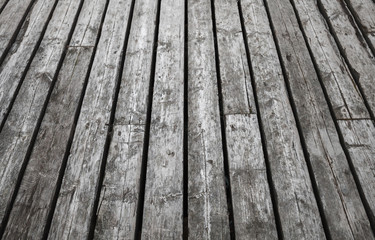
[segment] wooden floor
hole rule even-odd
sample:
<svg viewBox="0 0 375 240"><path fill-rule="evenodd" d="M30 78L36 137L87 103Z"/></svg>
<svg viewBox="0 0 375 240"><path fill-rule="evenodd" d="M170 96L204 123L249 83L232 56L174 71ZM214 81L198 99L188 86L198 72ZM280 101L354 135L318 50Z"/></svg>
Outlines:
<svg viewBox="0 0 375 240"><path fill-rule="evenodd" d="M0 0L0 238L7 239L293 239L356 239L360 240L375 239L375 0Z"/></svg>

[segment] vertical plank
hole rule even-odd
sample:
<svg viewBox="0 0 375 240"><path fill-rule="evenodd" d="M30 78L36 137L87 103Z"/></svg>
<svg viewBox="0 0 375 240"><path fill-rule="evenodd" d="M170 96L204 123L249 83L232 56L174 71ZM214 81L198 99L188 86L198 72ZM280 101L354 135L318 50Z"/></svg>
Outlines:
<svg viewBox="0 0 375 240"><path fill-rule="evenodd" d="M50 87L58 67L60 60L68 41L68 36L79 8L80 2L71 0L61 0L50 23L45 36L37 53L32 62L29 70L8 118L0 134L0 157L2 160L0 163L0 192L3 192L0 196L0 219L3 219L4 213L10 202L19 173L22 166L35 130L40 115Z"/></svg>
<svg viewBox="0 0 375 240"><path fill-rule="evenodd" d="M373 237L368 219L348 164L344 151L341 146L338 134L331 116L327 102L301 32L291 4L288 0L276 0L269 3L272 21L274 23L275 33L280 48L280 52L290 87L291 95L296 108L297 118L300 124L305 144L317 186L324 213L331 236L338 239L348 239L352 238L365 239L372 239Z"/></svg>
<svg viewBox="0 0 375 240"><path fill-rule="evenodd" d="M131 1L115 0L109 3L108 9L103 26L102 32L95 57L87 88L76 129L61 188L57 201L55 212L52 221L48 239L82 239L87 238L90 228L91 219L94 213L94 204L98 183L101 164L103 157L105 144L108 131L108 125L110 117L116 85L116 81L121 67L119 64L121 61L125 36L130 10Z"/></svg>
<svg viewBox="0 0 375 240"><path fill-rule="evenodd" d="M7 51L10 47L13 41L17 35L19 30L22 25L24 20L28 14L28 12L32 7L35 1L35 0L22 0L18 1L11 1L7 4L3 10L2 14L0 14L0 60L4 58Z"/></svg>
<svg viewBox="0 0 375 240"><path fill-rule="evenodd" d="M154 93L153 98L147 168L144 204L142 239L181 239L183 223L182 215L183 211L183 122L184 116L183 112L184 106L184 0L162 0L161 5L160 22L155 74Z"/></svg>
<svg viewBox="0 0 375 240"><path fill-rule="evenodd" d="M361 34L359 33L359 29L353 26L352 23L353 19L349 16L344 8L345 7L340 0L318 0L317 3L321 12L331 27L334 35L338 42L337 43L345 57L348 61L353 72L354 76L353 76L359 83L364 95L363 97L366 99L373 114L375 111L375 86L373 83L373 76L375 76L375 59Z"/></svg>
<svg viewBox="0 0 375 240"><path fill-rule="evenodd" d="M225 185L224 163L221 130L217 80L215 61L215 53L212 26L211 5L209 0L202 1L194 0L188 2L188 119L188 215L189 239L230 239L230 233Z"/></svg>
<svg viewBox="0 0 375 240"><path fill-rule="evenodd" d="M56 188L60 170L73 125L75 114L81 95L84 84L89 68L91 56L93 53L93 47L83 47L78 45L68 48L66 57L50 99L49 104L47 108L26 169L20 188L10 215L6 231L4 237L35 239L42 238L45 227L48 223L48 215L51 210L51 206ZM77 24L81 26L85 25L88 30L93 32L89 34L80 28L76 28L73 37L79 43L90 41L94 44L98 33L100 23L106 4L106 0L95 0L94 2L86 1L83 6L81 14Z"/></svg>
<svg viewBox="0 0 375 240"><path fill-rule="evenodd" d="M137 207L139 192L139 181L143 156L144 136L147 113L147 106L150 81L153 49L153 42L155 31L157 8L157 1L153 0L137 0L134 9L134 15L131 28L120 90L114 124L113 137L109 151L108 158L101 196L100 208L98 211L98 218L95 231L95 239L133 239L135 232L135 227Z"/></svg>
<svg viewBox="0 0 375 240"><path fill-rule="evenodd" d="M249 1L245 0L240 2L243 10L244 24L247 35L247 40L254 76L254 80L261 119L261 124L265 139L267 153L276 199L277 209L280 219L279 226L285 239L325 239L320 213L318 209L304 155L299 134L296 125L280 65L279 59L271 30L267 12L263 1Z"/></svg>

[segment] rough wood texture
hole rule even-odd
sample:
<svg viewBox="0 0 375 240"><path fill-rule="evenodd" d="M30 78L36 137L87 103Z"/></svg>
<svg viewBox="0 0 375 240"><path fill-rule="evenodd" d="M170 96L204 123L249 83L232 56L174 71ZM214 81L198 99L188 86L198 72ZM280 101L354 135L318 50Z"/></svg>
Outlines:
<svg viewBox="0 0 375 240"><path fill-rule="evenodd" d="M182 239L183 215L182 217L183 205L183 142L184 78L184 0L164 0L161 4L161 13L157 54L154 91L152 109L150 137L147 167L147 173L144 204L142 235L142 239Z"/></svg>
<svg viewBox="0 0 375 240"><path fill-rule="evenodd" d="M269 3L271 10L271 16L275 27L275 31L281 51L281 54L290 86L291 90L291 94L296 107L297 117L300 124L309 158L315 177L320 197L331 236L338 239L348 239L352 238L365 239L372 239L372 232L363 206L343 150L323 92L301 32L293 11L293 7L288 0L277 0Z"/></svg>
<svg viewBox="0 0 375 240"><path fill-rule="evenodd" d="M0 59L3 59L4 55L9 48L11 44L13 39L17 36L18 32L17 30L21 27L29 9L30 9L35 1L33 0L22 0L18 1L11 1L7 4L3 10L2 14L0 14ZM1 8L1 2L0 5Z"/></svg>
<svg viewBox="0 0 375 240"><path fill-rule="evenodd" d="M359 83L363 91L363 93L373 113L375 112L375 84L373 84L373 76L375 76L375 59L367 45L362 35L359 34L359 28L353 27L352 23L353 19L349 16L343 6L342 1L338 0L317 0L319 8L327 18L333 29L334 33L338 40L338 43L341 47L352 68L355 75L353 76Z"/></svg>
<svg viewBox="0 0 375 240"><path fill-rule="evenodd" d="M345 63L329 30L314 1L307 1L293 1L296 7L296 9L309 45L319 70L323 84L326 89L336 117L338 119L346 119L369 118L369 115L353 78Z"/></svg>
<svg viewBox="0 0 375 240"><path fill-rule="evenodd" d="M375 130L374 123L370 120L356 120L352 121L338 121L341 130L343 134L344 140L353 162L355 169L368 202L371 209L371 214L374 218L375 208L375 164L374 160L375 152Z"/></svg>
<svg viewBox="0 0 375 240"><path fill-rule="evenodd" d="M27 167L16 199L10 216L4 237L8 237L34 239L38 239L42 237L47 218L55 191L61 165L63 160L73 124L75 114L84 84L93 51L93 47L82 47L76 46L69 49L45 114ZM97 27L100 23L101 17L105 8L106 0L97 0L92 2L88 1L83 5L82 12L78 21L81 26L84 25L88 28L94 30L93 34L88 34L80 28L75 29L74 39L82 39L76 42L83 42L87 38L95 40L98 33Z"/></svg>
<svg viewBox="0 0 375 240"><path fill-rule="evenodd" d="M270 164L272 176L277 198L277 210L280 216L282 233L286 239L324 239L324 234L320 217L315 198L313 192L296 125L288 98L287 92L281 70L280 65L266 12L262 1L243 1L243 11L248 44L253 68L260 113L265 137L267 154Z"/></svg>
<svg viewBox="0 0 375 240"><path fill-rule="evenodd" d="M22 75L25 73L25 69L31 60L31 57L38 40L41 36L43 28L48 20L48 17L54 5L55 1L44 0L39 0L30 12L24 23L15 43L9 53L0 67L0 110L0 124L4 121L4 116L10 107L11 101L21 80ZM61 16L55 16L56 18Z"/></svg>
<svg viewBox="0 0 375 240"><path fill-rule="evenodd" d="M157 6L157 1L153 0L138 0L135 4L132 26L130 33L128 49L126 55L125 63L114 123L113 137L109 151L104 181L100 199L100 208L98 211L98 218L95 233L95 239L133 239L135 232L135 225L138 200L141 169L143 153L145 125L146 123L148 97L150 81L153 48L153 44Z"/></svg>
<svg viewBox="0 0 375 240"><path fill-rule="evenodd" d="M91 219L95 213L93 208L99 177L99 173L103 157L104 147L108 131L108 124L111 112L117 77L120 69L119 65L123 49L125 35L130 9L130 1L114 0L109 3L107 14L104 22L101 36L90 76L79 119L77 125L70 154L64 176L49 234L49 239L82 239L86 238L89 232Z"/></svg>
<svg viewBox="0 0 375 240"><path fill-rule="evenodd" d="M57 70L60 59L67 43L68 35L72 27L74 18L77 13L80 2L71 0L61 0L56 11L56 17L52 19L48 28L44 39L32 63L8 118L0 134L0 159L1 157L0 168L1 175L0 182L0 207L0 219L2 219L5 209L7 208L13 192L19 172L24 161L25 156L42 109L54 76Z"/></svg>
<svg viewBox="0 0 375 240"><path fill-rule="evenodd" d="M223 155L221 130L217 79L215 61L215 55L211 13L211 5L209 0L200 1L196 0L188 1L188 33L188 118L188 130L189 134L188 141L188 215L189 235L190 239L230 239L230 234L227 203L225 188L224 162ZM195 224L198 222L202 224Z"/></svg>

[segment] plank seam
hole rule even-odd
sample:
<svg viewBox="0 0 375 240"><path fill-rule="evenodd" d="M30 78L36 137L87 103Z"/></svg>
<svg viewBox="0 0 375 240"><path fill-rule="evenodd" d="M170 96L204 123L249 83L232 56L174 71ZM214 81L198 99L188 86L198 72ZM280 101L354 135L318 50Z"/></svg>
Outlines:
<svg viewBox="0 0 375 240"><path fill-rule="evenodd" d="M149 90L147 103L146 126L145 124L144 142L143 147L141 168L139 188L136 215L136 222L135 226L134 239L141 239L142 231L145 194L147 171L148 154L150 137L152 112L153 98L155 78L158 44L159 32L161 5L162 0L158 0L154 34L153 44L153 48L151 64L150 79Z"/></svg>
<svg viewBox="0 0 375 240"><path fill-rule="evenodd" d="M247 31L245 26L242 8L241 0L238 0L237 3L240 17L241 27L245 48L246 55L250 74L256 111L257 120L261 137L261 139L263 154L265 160L267 179L270 190L270 194L273 208L278 239L284 239L282 228L282 225L279 212L277 201L277 194L274 182L272 176L272 171L270 165L270 161L268 155L267 145L266 140L264 128L261 119L261 114L259 108L259 103L257 94L256 89L256 85L253 67L251 57L247 40Z"/></svg>
<svg viewBox="0 0 375 240"><path fill-rule="evenodd" d="M319 69L318 65L313 55L313 53L302 25L302 23L299 17L298 12L294 0L290 0L290 2L293 7L294 13L295 13L300 30L301 31L311 59L315 70L317 74L318 79L324 94L326 101L328 105L331 116L332 116L336 131L337 131L340 143L346 157L351 172L362 202L364 206L367 216L368 216L373 234L375 234L375 220L374 215L371 210L370 206L364 194L363 189L361 185L352 160L349 152L346 146L343 134L339 126L337 117L334 112L332 104L330 100L329 95L325 86L323 82L322 74ZM363 120L362 118L357 120ZM369 120L368 118L364 120ZM353 119L348 119L351 120Z"/></svg>
<svg viewBox="0 0 375 240"><path fill-rule="evenodd" d="M226 124L224 110L222 85L221 82L220 59L218 46L217 35L216 19L215 8L215 0L211 0L211 12L213 33L215 56L215 63L217 75L218 97L219 105L220 119L221 133L222 137L222 141L224 168L224 175L226 195L228 211L228 215L230 232L230 236L231 240L236 240L235 231L235 226L233 208L231 186L229 169L228 154L228 149L226 137L226 132L225 128Z"/></svg>
<svg viewBox="0 0 375 240"><path fill-rule="evenodd" d="M300 137L300 140L305 160L311 182L319 213L322 223L323 228L325 235L328 240L332 240L332 238L326 218L323 206L318 188L314 173L307 148L302 129L297 112L296 104L292 95L291 88L288 76L286 71L285 64L283 60L278 40L276 36L275 29L271 16L267 0L263 0L270 25L272 34L275 44L283 76L285 83L290 104L296 124L297 130Z"/></svg>
<svg viewBox="0 0 375 240"><path fill-rule="evenodd" d="M341 55L343 58L354 80L361 95L365 105L374 124L375 118L374 112L372 110L367 100L362 87L359 80L359 75L356 71L352 66L349 60L346 55L345 51L341 44L333 27L329 17L321 1L322 0L317 0L317 5L320 12L326 23L327 23L328 29L330 33L334 39Z"/></svg>
<svg viewBox="0 0 375 240"><path fill-rule="evenodd" d="M9 2L11 0L6 0L3 5L3 6L0 7L0 15L4 9Z"/></svg>
<svg viewBox="0 0 375 240"><path fill-rule="evenodd" d="M51 96L60 71L63 65L64 60L67 52L67 47L69 44L73 35L74 30L77 24L80 13L82 9L83 4L85 0L81 0L81 1L76 14L74 20L66 41L64 50L63 51L58 64L46 97L43 107L41 111L36 125L33 132L31 140L29 145L18 176L14 190L12 194L11 200L9 204L6 209L4 217L0 229L0 239L1 239L5 231L11 211L20 187L22 182L23 176L26 170L26 168L30 159L32 151L38 135L39 130L41 125Z"/></svg>

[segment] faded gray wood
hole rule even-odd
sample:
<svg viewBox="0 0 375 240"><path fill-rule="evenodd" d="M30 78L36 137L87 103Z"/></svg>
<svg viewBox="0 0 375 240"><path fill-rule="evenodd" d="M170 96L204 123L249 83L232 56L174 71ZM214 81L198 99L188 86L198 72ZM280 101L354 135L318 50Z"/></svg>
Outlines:
<svg viewBox="0 0 375 240"><path fill-rule="evenodd" d="M27 13L27 10L31 8L34 0L24 0L20 1L10 1L5 7L0 15L0 59L2 59L4 54L6 54L5 50L10 47L11 42L13 38L17 35L17 28L23 24L22 21ZM0 2L0 7L2 5Z"/></svg>
<svg viewBox="0 0 375 240"><path fill-rule="evenodd" d="M77 13L79 5L79 1L67 0L61 0L49 25L46 34L25 78L22 86L8 118L0 135L0 159L3 159L0 163L0 198L0 219L4 217L4 212L11 199L12 195L20 169L22 165L36 125L46 98L61 57L67 43L67 39L73 23L74 18Z"/></svg>
<svg viewBox="0 0 375 240"><path fill-rule="evenodd" d="M352 20L350 16L348 16L340 0L316 0L321 7L321 11L328 16L328 20L331 24L335 34L343 50L345 55L353 69L355 76L357 79L363 91L364 96L367 100L373 113L375 111L375 85L372 77L375 76L375 59L367 45L363 37L359 33L359 29L354 27L351 22Z"/></svg>
<svg viewBox="0 0 375 240"><path fill-rule="evenodd" d="M151 0L140 0L135 2L134 14L129 39L121 85L116 111L112 142L109 150L104 181L100 199L100 207L98 211L98 215L95 233L95 239L133 239L135 232L135 225L138 200L141 169L143 153L145 125L146 123L147 107L151 70L155 24L157 8L157 1Z"/></svg>
<svg viewBox="0 0 375 240"><path fill-rule="evenodd" d="M219 106L217 78L215 62L215 55L211 13L211 5L209 0L200 1L194 0L188 2L188 103L188 217L189 239L230 239L230 233L227 202L225 188L224 162L223 155L221 129Z"/></svg>
<svg viewBox="0 0 375 240"><path fill-rule="evenodd" d="M375 210L375 164L374 160L375 154L375 130L374 123L370 120L355 120L351 121L338 121L341 131L342 131L345 143L351 157L357 174L361 184L363 190L370 207L371 211L370 215L374 216Z"/></svg>
<svg viewBox="0 0 375 240"><path fill-rule="evenodd" d="M8 0L0 0L0 9L3 7L5 7L5 3L6 5Z"/></svg>
<svg viewBox="0 0 375 240"><path fill-rule="evenodd" d="M325 237L321 221L304 156L299 135L297 130L296 125L282 73L278 56L266 12L262 1L242 1L247 38L254 75L261 119L265 137L267 154L270 165L270 169L277 198L277 210L280 216L281 229L285 239L324 239Z"/></svg>
<svg viewBox="0 0 375 240"><path fill-rule="evenodd" d="M15 93L17 87L19 83L27 65L31 60L30 58L38 40L41 36L42 30L53 7L55 1L39 0L30 12L24 23L15 43L12 47L10 52L0 67L0 109L0 123L4 120L4 116L9 109L11 100Z"/></svg>
<svg viewBox="0 0 375 240"><path fill-rule="evenodd" d="M93 50L93 47L80 47L78 46L69 48L56 84L50 99L48 107L45 114L27 167L16 199L10 215L4 238L10 237L24 239L40 239L43 235L44 227L47 223L47 218L56 189L57 180L73 124L76 109L78 105ZM87 38L96 38L95 34L98 34L98 26L100 25L101 15L104 11L106 2L105 0L98 0L94 1L86 1L83 6L81 15L78 21L79 25L95 30L94 34L87 34L78 27L73 34L74 39L82 39L78 42L83 42Z"/></svg>
<svg viewBox="0 0 375 240"><path fill-rule="evenodd" d="M93 207L98 184L100 167L103 157L104 147L108 131L108 125L112 107L117 77L119 73L123 46L130 9L130 1L115 0L110 1L93 65L75 133L74 137L55 211L52 221L49 235L49 239L85 239L90 231L90 224L93 214L95 214Z"/></svg>
<svg viewBox="0 0 375 240"><path fill-rule="evenodd" d="M142 239L182 239L183 217L183 124L184 115L183 113L184 107L184 0L163 0L161 4L160 22L155 75L155 80L152 109L146 180L143 218Z"/></svg>
<svg viewBox="0 0 375 240"><path fill-rule="evenodd" d="M227 139L229 170L231 181L231 186L235 229L236 237L240 239L273 239L277 238L276 228L273 213L273 209L265 168L265 162L261 144L258 122L256 114L255 104L245 49L238 8L237 1L216 0L215 6L219 57L225 119L225 127L227 134ZM257 151L248 156L248 147L254 146ZM250 120L256 128L251 127Z"/></svg>
<svg viewBox="0 0 375 240"><path fill-rule="evenodd" d="M311 49L313 56L317 64L321 77L322 81L327 92L335 114L337 119L345 119L368 118L369 116L361 95L358 90L354 80L340 53L334 40L330 33L328 28L314 1L307 1L294 1L294 3L304 31Z"/></svg>
<svg viewBox="0 0 375 240"><path fill-rule="evenodd" d="M300 124L309 158L316 181L319 194L331 236L335 239L373 239L370 225L365 210L363 206L343 150L322 89L306 46L291 4L288 0L276 0L269 3L271 15L275 28L275 34L277 38L291 91L291 95L296 107L297 117Z"/></svg>

